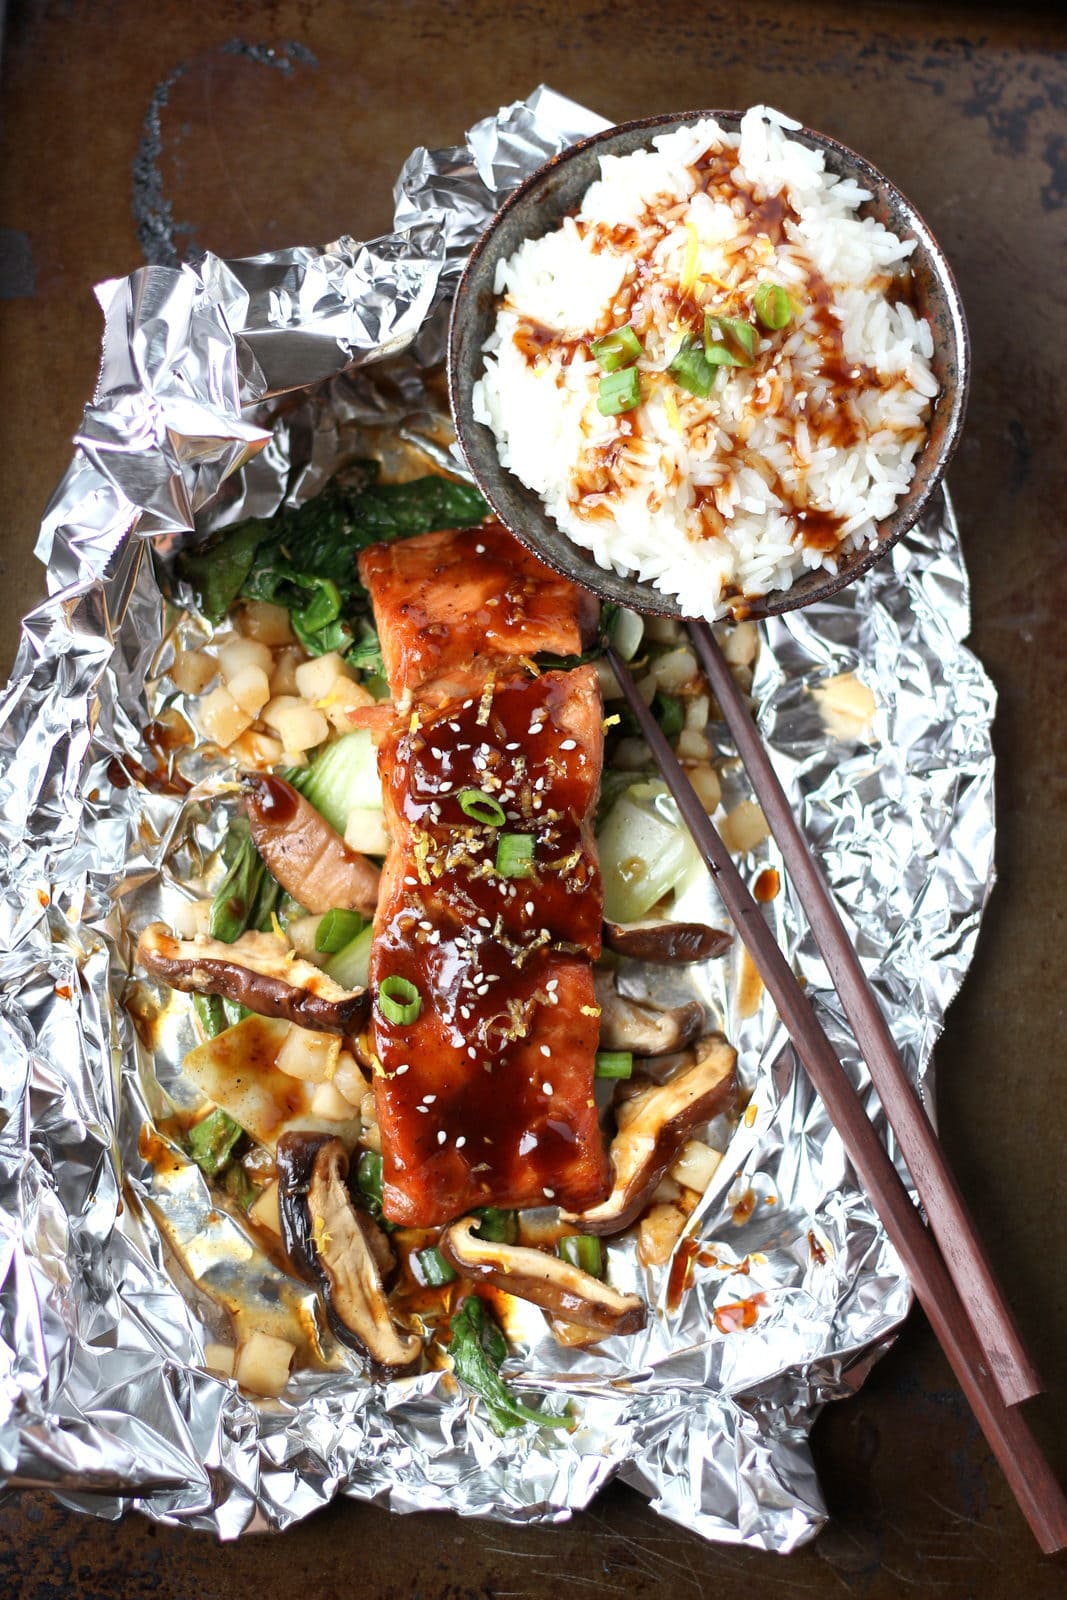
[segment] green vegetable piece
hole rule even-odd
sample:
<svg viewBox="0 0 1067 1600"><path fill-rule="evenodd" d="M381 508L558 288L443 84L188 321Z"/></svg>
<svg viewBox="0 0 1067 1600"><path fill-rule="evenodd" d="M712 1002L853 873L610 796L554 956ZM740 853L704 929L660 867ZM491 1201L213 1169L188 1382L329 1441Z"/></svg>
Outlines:
<svg viewBox="0 0 1067 1600"><path fill-rule="evenodd" d="M558 1241L557 1250L560 1258L582 1271L598 1279L604 1276L603 1252L600 1239L593 1236L569 1235L563 1237Z"/></svg>
<svg viewBox="0 0 1067 1600"><path fill-rule="evenodd" d="M363 1207L385 1231L392 1232L396 1226L383 1216L383 1163L381 1153L365 1150L360 1158L356 1172L357 1199L362 1202Z"/></svg>
<svg viewBox="0 0 1067 1600"><path fill-rule="evenodd" d="M415 1021L422 1010L422 998L415 984L399 975L390 975L380 981L378 988L377 1002L382 1014L394 1025L405 1026Z"/></svg>
<svg viewBox="0 0 1067 1600"><path fill-rule="evenodd" d="M633 1053L626 1051L605 1051L596 1053L595 1062L595 1077L599 1079L630 1079L633 1068Z"/></svg>
<svg viewBox="0 0 1067 1600"><path fill-rule="evenodd" d="M456 1280L458 1275L437 1247L428 1247L417 1252L415 1257L419 1270L426 1285L430 1287L440 1287Z"/></svg>
<svg viewBox="0 0 1067 1600"><path fill-rule="evenodd" d="M212 1038L224 1031L229 1024L221 997L212 995L192 994L193 1008L207 1038Z"/></svg>
<svg viewBox="0 0 1067 1600"><path fill-rule="evenodd" d="M450 1318L450 1353L457 1378L484 1402L493 1430L501 1434L529 1423L539 1427L570 1429L575 1425L570 1417L559 1417L528 1408L518 1401L500 1375L499 1369L507 1355L507 1346L503 1334L483 1300L470 1295Z"/></svg>
<svg viewBox="0 0 1067 1600"><path fill-rule="evenodd" d="M626 325L593 342L590 348L595 360L605 373L612 373L636 361L644 352L638 337L631 326Z"/></svg>
<svg viewBox="0 0 1067 1600"><path fill-rule="evenodd" d="M713 368L701 350L689 342L681 347L668 366L668 370L678 385L699 398L706 398L710 393L714 377Z"/></svg>
<svg viewBox="0 0 1067 1600"><path fill-rule="evenodd" d="M506 877L529 877L535 875L534 852L535 845L534 836L527 834L510 834L506 833L499 836L495 864L496 873Z"/></svg>
<svg viewBox="0 0 1067 1600"><path fill-rule="evenodd" d="M505 811L495 799L485 791L475 788L467 788L459 791L457 798L464 815L477 822L496 827L502 826L506 819Z"/></svg>
<svg viewBox="0 0 1067 1600"><path fill-rule="evenodd" d="M661 781L634 781L617 797L598 828L597 842L604 887L604 912L606 920L623 923L637 921L670 892L679 888L697 867L701 859L671 797Z"/></svg>
<svg viewBox="0 0 1067 1600"><path fill-rule="evenodd" d="M189 1129L186 1139L186 1147L191 1158L206 1175L211 1177L218 1176L226 1167L230 1161L237 1145L244 1136L243 1129L223 1110L216 1108Z"/></svg>
<svg viewBox="0 0 1067 1600"><path fill-rule="evenodd" d="M285 776L338 833L344 833L350 811L355 807L381 808L383 799L375 749L369 729L357 729L323 747L308 767L287 772Z"/></svg>
<svg viewBox="0 0 1067 1600"><path fill-rule="evenodd" d="M260 1192L252 1182L243 1164L238 1160L228 1166L223 1181L223 1187L243 1211L247 1212L258 1196Z"/></svg>
<svg viewBox="0 0 1067 1600"><path fill-rule="evenodd" d="M325 913L316 930L315 939L315 947L318 952L332 954L338 953L362 932L365 925L364 920L358 913L350 910L335 908Z"/></svg>
<svg viewBox="0 0 1067 1600"><path fill-rule="evenodd" d="M370 629L349 651L345 659L348 665L366 675L375 676L385 673L379 638L374 630Z"/></svg>
<svg viewBox="0 0 1067 1600"><path fill-rule="evenodd" d="M653 699L652 710L666 738L673 743L684 729L685 715L683 703L680 698L658 690Z"/></svg>
<svg viewBox="0 0 1067 1600"><path fill-rule="evenodd" d="M599 381L597 404L599 412L606 416L621 414L637 407L641 400L639 372L633 367L605 374Z"/></svg>
<svg viewBox="0 0 1067 1600"><path fill-rule="evenodd" d="M373 932L372 926L368 924L360 933L327 961L325 968L328 975L343 988L353 991L367 989L369 982L369 961Z"/></svg>
<svg viewBox="0 0 1067 1600"><path fill-rule="evenodd" d="M281 887L269 872L247 832L242 831L234 858L213 899L209 927L211 937L227 943L235 942L246 930L271 927L271 913L275 911L282 892Z"/></svg>
<svg viewBox="0 0 1067 1600"><path fill-rule="evenodd" d="M518 1241L518 1215L516 1211L489 1207L475 1208L472 1215L479 1219L474 1232L481 1238L491 1242L513 1244Z"/></svg>
<svg viewBox="0 0 1067 1600"><path fill-rule="evenodd" d="M704 353L706 361L712 365L725 365L737 367L751 366L755 358L757 331L750 323L742 319L718 316L705 312L704 333Z"/></svg>
<svg viewBox="0 0 1067 1600"><path fill-rule="evenodd" d="M271 534L271 523L255 519L226 529L195 550L182 552L177 563L178 572L196 592L201 612L213 624L219 623L238 596L252 567L257 549Z"/></svg>
<svg viewBox="0 0 1067 1600"><path fill-rule="evenodd" d="M753 307L760 322L770 331L781 331L792 321L792 309L787 291L780 285L764 281L757 287L753 299Z"/></svg>

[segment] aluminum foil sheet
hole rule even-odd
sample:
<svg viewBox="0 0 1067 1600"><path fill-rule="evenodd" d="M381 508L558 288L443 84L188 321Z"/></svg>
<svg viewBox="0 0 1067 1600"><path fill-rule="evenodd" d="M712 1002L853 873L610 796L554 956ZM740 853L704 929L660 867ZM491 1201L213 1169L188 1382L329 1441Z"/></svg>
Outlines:
<svg viewBox="0 0 1067 1600"><path fill-rule="evenodd" d="M738 1125L708 1131L727 1151L698 1211L701 1252L690 1287L675 1304L670 1269L643 1271L629 1243L612 1246L611 1275L620 1288L640 1287L653 1308L646 1333L583 1351L558 1347L536 1312L515 1316L509 1370L550 1408L572 1402L580 1422L572 1434L526 1430L500 1439L443 1370L375 1387L331 1343L313 1297L281 1272L213 1202L195 1166L145 1161L144 1126L190 1093L177 1069L193 1036L184 997L145 1018L162 999L131 977L131 931L211 884L224 816L206 763L188 799L144 787L142 729L160 706L175 614L160 595L170 554L190 533L307 498L352 454L420 449L442 461L450 448L436 374L450 293L470 246L505 193L553 152L604 123L545 89L477 125L460 148L414 152L398 180L393 234L228 263L208 255L179 269L148 267L98 290L106 322L100 383L39 536L52 598L30 616L0 715L0 974L0 1472L12 1483L50 1486L67 1502L113 1518L129 1507L226 1536L293 1523L341 1492L401 1511L436 1508L517 1521L560 1521L619 1474L672 1519L713 1539L787 1552L813 1536L826 1516L806 1441L819 1406L854 1391L909 1309L907 1280L771 1010L738 957L696 974L710 1012L737 1047L750 1106ZM955 521L943 499L883 565L830 602L764 624L754 692L765 736L823 861L910 1069L924 1085L942 1017L968 966L993 871L992 686L965 647L969 597ZM271 1326L317 1357L278 1401L255 1402L204 1367L204 1342L254 1324ZM866 1079L789 886L767 909L857 1082ZM871 716L842 715L825 684L853 676L872 691ZM714 918L713 894L702 868L684 891L678 914ZM635 966L624 981L638 995L663 979ZM765 845L752 872L777 859Z"/></svg>

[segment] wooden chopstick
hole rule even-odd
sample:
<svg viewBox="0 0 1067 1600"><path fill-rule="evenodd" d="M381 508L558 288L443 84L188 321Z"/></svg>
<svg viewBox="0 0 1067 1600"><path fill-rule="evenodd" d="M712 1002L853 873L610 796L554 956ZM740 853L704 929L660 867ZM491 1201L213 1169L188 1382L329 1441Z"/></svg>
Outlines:
<svg viewBox="0 0 1067 1600"><path fill-rule="evenodd" d="M1042 1550L1049 1555L1067 1547L1067 1502L1020 1411L1006 1405L986 1361L973 1327L932 1234L927 1229L788 962L673 751L639 693L630 671L611 647L608 660L719 891L739 935L759 971L808 1074L844 1144L853 1165L907 1271L908 1276L978 1422Z"/></svg>
<svg viewBox="0 0 1067 1600"><path fill-rule="evenodd" d="M1042 1386L943 1150L905 1068L819 866L796 819L748 707L706 622L690 621L689 634L753 786L868 1069L948 1268L1005 1402L1013 1405L1038 1393Z"/></svg>

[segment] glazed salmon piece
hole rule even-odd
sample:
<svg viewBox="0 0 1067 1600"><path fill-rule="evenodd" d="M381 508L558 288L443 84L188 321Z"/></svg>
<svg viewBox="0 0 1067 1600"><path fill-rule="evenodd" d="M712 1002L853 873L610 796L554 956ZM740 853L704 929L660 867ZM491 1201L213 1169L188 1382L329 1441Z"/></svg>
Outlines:
<svg viewBox="0 0 1067 1600"><path fill-rule="evenodd" d="M596 671L588 666L571 671L496 680L476 699L473 692L460 700L417 699L407 718L398 718L378 749L390 836L407 861L407 871L428 889L432 917L445 909L517 946L560 944L595 958L601 951L602 891L590 821L597 795L602 761L602 705ZM532 835L534 841L529 877L504 877L493 870L501 832ZM496 826L484 822L485 804L476 801L474 818L462 806L476 792L488 797L504 815Z"/></svg>
<svg viewBox="0 0 1067 1600"><path fill-rule="evenodd" d="M359 555L360 579L371 595L388 683L395 698L449 672L495 657L515 660L544 653L562 657L578 655L589 645L597 623L596 599L544 565L497 522L471 529L435 531L402 541L371 546Z"/></svg>

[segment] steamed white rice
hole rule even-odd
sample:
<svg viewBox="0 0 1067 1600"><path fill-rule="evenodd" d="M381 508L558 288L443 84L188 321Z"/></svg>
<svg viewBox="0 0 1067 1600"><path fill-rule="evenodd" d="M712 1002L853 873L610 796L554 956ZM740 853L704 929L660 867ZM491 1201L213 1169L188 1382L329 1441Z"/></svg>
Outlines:
<svg viewBox="0 0 1067 1600"><path fill-rule="evenodd" d="M734 600L789 587L800 570L820 566L835 570L840 553L868 540L910 483L938 386L930 365L932 332L909 306L907 257L915 246L856 213L868 192L825 171L822 157L786 135L800 125L763 106L746 112L737 137L709 119L653 139L651 149L601 160L601 176L558 230L525 244L497 270L499 313L475 396L475 413L496 435L501 462L538 494L561 527L603 566L634 574L682 600L688 613L714 619ZM688 393L666 369L705 312L750 321L760 333L751 366L718 367L707 399ZM593 340L628 324L640 339L640 404L617 416L602 416L596 402L602 373L589 348ZM776 333L759 325L751 301L760 283L780 284L790 298L790 322Z"/></svg>

